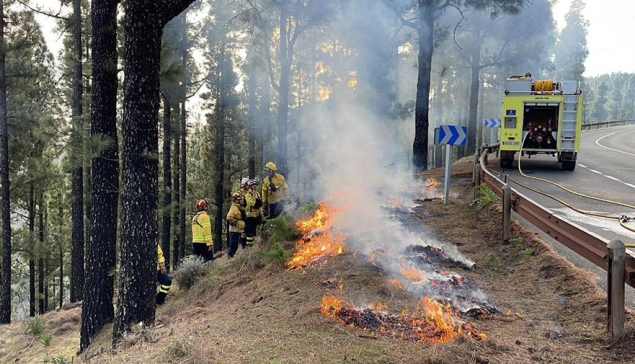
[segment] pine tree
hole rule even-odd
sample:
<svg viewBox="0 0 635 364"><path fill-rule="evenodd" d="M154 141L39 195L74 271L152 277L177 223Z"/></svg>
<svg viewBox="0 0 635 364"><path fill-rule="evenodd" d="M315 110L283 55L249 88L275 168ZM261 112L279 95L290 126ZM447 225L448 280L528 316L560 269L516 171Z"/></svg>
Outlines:
<svg viewBox="0 0 635 364"><path fill-rule="evenodd" d="M560 33L554 52L555 56L554 63L558 72L558 80L581 80L585 69L584 63L588 55L586 35L587 35L588 22L583 15L583 11L586 5L584 0L573 0L569 10L565 17L566 25Z"/></svg>

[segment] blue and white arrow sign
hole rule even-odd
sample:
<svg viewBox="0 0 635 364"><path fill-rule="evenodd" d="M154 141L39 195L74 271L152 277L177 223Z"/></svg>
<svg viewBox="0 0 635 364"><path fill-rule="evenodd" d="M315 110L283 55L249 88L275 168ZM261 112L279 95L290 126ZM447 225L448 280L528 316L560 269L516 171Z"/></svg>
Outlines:
<svg viewBox="0 0 635 364"><path fill-rule="evenodd" d="M484 125L485 127L494 128L500 128L501 126L501 120L499 119L485 119L484 121Z"/></svg>
<svg viewBox="0 0 635 364"><path fill-rule="evenodd" d="M466 145L467 126L445 125L441 125L434 131L438 131L435 134L435 144L460 145Z"/></svg>

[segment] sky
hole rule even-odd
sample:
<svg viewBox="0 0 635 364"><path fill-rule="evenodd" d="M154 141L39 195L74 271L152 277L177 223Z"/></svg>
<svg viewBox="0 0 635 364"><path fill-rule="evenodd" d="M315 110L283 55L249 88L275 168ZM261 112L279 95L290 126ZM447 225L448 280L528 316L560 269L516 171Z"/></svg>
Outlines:
<svg viewBox="0 0 635 364"><path fill-rule="evenodd" d="M589 55L585 63L586 69L584 76L590 77L607 73L620 72L635 73L635 47L632 43L635 32L635 0L586 0L586 8L583 14L590 24L588 29L587 40ZM42 26L52 51L57 56L61 42L58 36L52 33L52 24L42 16L36 16ZM555 19L560 30L565 26L565 16L569 9L572 0L558 0L553 9ZM35 0L30 3L46 5L51 0Z"/></svg>
<svg viewBox="0 0 635 364"><path fill-rule="evenodd" d="M635 31L635 0L586 0L586 7L583 14L589 23L587 38L587 45L589 49L589 54L585 64L586 69L584 76L591 77L603 74L617 72L635 73L635 48L633 44L633 35ZM557 4L553 7L554 17L560 30L565 26L565 16L569 9L572 0L557 0Z"/></svg>

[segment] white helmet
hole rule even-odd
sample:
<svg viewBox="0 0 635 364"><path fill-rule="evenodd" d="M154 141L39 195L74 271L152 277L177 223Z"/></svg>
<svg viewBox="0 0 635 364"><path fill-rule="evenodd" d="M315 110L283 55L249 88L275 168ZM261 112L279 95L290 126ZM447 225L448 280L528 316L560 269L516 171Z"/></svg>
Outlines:
<svg viewBox="0 0 635 364"><path fill-rule="evenodd" d="M245 177L241 179L241 185L245 185L249 182L249 178L247 177Z"/></svg>

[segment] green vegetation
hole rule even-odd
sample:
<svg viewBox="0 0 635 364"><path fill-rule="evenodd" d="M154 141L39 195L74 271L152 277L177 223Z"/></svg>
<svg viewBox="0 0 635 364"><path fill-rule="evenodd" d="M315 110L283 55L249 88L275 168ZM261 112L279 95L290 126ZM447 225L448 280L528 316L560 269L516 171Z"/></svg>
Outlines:
<svg viewBox="0 0 635 364"><path fill-rule="evenodd" d="M477 210L480 210L492 203L499 202L500 198L489 188L481 184L478 188L478 192L479 198L475 200Z"/></svg>
<svg viewBox="0 0 635 364"><path fill-rule="evenodd" d="M68 359L61 355L60 356L54 357L47 357L43 359L42 363L47 364L70 364L74 361L72 359Z"/></svg>
<svg viewBox="0 0 635 364"><path fill-rule="evenodd" d="M50 333L45 333L40 336L40 343L41 341L44 346L50 346L51 343L54 335Z"/></svg>
<svg viewBox="0 0 635 364"><path fill-rule="evenodd" d="M204 262L200 257L192 256L187 256L178 268L174 273L174 278L178 284L181 289L186 290L190 289L198 280L206 274L207 270Z"/></svg>
<svg viewBox="0 0 635 364"><path fill-rule="evenodd" d="M35 316L37 317L32 318L27 321L27 332L31 332L32 334L36 336L41 334L43 330L44 326L44 323L39 316Z"/></svg>
<svg viewBox="0 0 635 364"><path fill-rule="evenodd" d="M168 344L167 350L168 356L175 359L182 358L186 357L191 355L191 350L194 344L194 337L191 335L180 335L175 338L175 340Z"/></svg>

